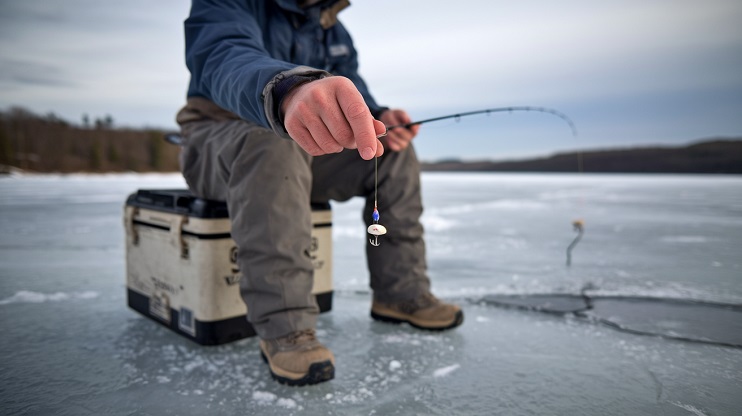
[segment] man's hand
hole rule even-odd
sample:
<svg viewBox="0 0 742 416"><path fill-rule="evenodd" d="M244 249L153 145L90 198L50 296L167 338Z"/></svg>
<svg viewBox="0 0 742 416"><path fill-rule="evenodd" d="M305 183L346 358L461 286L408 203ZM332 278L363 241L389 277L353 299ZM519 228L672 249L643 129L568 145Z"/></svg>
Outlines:
<svg viewBox="0 0 742 416"><path fill-rule="evenodd" d="M364 160L383 155L384 149L377 137L387 131L383 123L373 118L359 91L349 79L339 76L335 76L309 82L294 88L283 100L281 107L285 127L290 137L300 145L305 151L314 156L334 153L338 153L344 149L357 149Z"/></svg>
<svg viewBox="0 0 742 416"><path fill-rule="evenodd" d="M384 143L393 151L401 151L408 147L411 141L418 133L420 126L415 124L408 129L404 128L397 128L389 130L388 134L384 140ZM381 121L387 126L393 126L410 123L412 121L408 114L404 110L398 109L391 109L382 113L380 117Z"/></svg>

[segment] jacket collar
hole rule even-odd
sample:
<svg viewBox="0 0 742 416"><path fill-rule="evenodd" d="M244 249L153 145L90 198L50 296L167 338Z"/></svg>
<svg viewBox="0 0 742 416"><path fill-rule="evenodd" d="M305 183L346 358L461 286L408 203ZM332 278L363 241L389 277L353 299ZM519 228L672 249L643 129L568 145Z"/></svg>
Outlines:
<svg viewBox="0 0 742 416"><path fill-rule="evenodd" d="M309 19L318 19L323 29L328 29L337 23L337 14L350 5L349 0L320 0L315 2L306 8L299 7L297 0L274 0L279 7L287 11L291 12ZM294 26L299 27L298 21L294 20Z"/></svg>
<svg viewBox="0 0 742 416"><path fill-rule="evenodd" d="M297 4L296 0L274 0L275 3L281 8L287 11L293 12L301 14L304 14L304 10L301 9Z"/></svg>
<svg viewBox="0 0 742 416"><path fill-rule="evenodd" d="M297 0L274 0L275 3L284 10L304 15L306 10L300 7L299 6ZM335 3L341 2L344 0L320 0L310 6L309 9L319 7L324 9L331 6Z"/></svg>

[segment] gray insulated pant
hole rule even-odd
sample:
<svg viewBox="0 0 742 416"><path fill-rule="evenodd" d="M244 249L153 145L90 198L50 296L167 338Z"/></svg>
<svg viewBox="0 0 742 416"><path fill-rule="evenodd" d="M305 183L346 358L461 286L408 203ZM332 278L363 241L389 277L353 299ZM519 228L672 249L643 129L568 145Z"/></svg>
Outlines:
<svg viewBox="0 0 742 416"><path fill-rule="evenodd" d="M199 197L227 201L233 237L238 247L238 264L242 272L241 292L248 309L248 319L262 339L270 339L284 336L292 332L315 327L318 307L311 291L313 284L313 267L309 255L311 243L311 202L325 203L331 200L343 201L355 196L367 198L362 215L367 227L371 222L374 200L374 162L362 160L355 149L319 157L308 156L295 142L276 136L272 131L243 121L194 121L183 126L185 144L181 158L182 172L191 190ZM420 188L420 167L414 150L410 147L402 152L387 151L379 160L378 198L381 222L388 230L378 248L367 244L367 261L374 298L380 301L401 301L413 298L429 290L430 283L427 277L422 225L419 220L422 210Z"/></svg>

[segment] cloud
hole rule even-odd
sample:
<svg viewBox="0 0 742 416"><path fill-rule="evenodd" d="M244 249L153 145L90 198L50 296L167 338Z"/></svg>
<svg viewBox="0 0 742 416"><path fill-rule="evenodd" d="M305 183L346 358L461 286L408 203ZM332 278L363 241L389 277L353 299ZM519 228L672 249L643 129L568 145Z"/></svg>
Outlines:
<svg viewBox="0 0 742 416"><path fill-rule="evenodd" d="M456 105L464 104L462 97L490 96L508 100L527 99L557 100L561 97L589 99L605 96L675 90L688 88L728 86L742 84L742 31L738 23L742 18L742 7L737 2L719 1L701 4L689 1L641 2L531 2L516 6L490 1L469 1L462 7L451 7L448 2L426 2L425 8L379 2L360 5L356 3L349 9L350 27L361 26L354 33L361 52L362 70L377 93L416 106L440 106L443 101L456 101ZM385 29L373 33L359 21L383 19Z"/></svg>
<svg viewBox="0 0 742 416"><path fill-rule="evenodd" d="M491 0L404 2L393 0L356 1L339 16L352 35L360 53L361 71L379 102L408 109L416 119L489 107L528 105L554 107L573 117L581 131L580 143L616 143L682 140L717 134L742 134L742 120L732 115L742 113L742 25L742 4L737 0L680 0L600 2L586 0L510 2ZM184 63L183 20L188 16L189 0L156 1L134 0L125 2L19 0L0 2L0 106L21 105L42 113L50 111L75 120L83 113L112 115L123 124L174 127L173 115L184 101L189 76ZM489 151L515 154L545 152L574 142L562 139L559 122L531 115L515 115L477 124L468 120L450 128L429 126L418 150L423 157L474 155ZM453 144L451 139L468 135L468 145Z"/></svg>
<svg viewBox="0 0 742 416"><path fill-rule="evenodd" d="M184 0L151 2L139 0L124 2L104 2L73 0L58 3L36 0L4 2L0 5L0 78L0 107L20 105L38 112L54 111L64 117L75 121L82 113L99 114L110 113L120 122L130 125L174 127L173 115L184 101L188 78L183 59L182 21L187 17L189 2Z"/></svg>
<svg viewBox="0 0 742 416"><path fill-rule="evenodd" d="M80 85L65 74L65 69L59 66L44 63L22 60L17 60L5 58L0 58L0 88L18 89L27 86L58 87L72 88Z"/></svg>

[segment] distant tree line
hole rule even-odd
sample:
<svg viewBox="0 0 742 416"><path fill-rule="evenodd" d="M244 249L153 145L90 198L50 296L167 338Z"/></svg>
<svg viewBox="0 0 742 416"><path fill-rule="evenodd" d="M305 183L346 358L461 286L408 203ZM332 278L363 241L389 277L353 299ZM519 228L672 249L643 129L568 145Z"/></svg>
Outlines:
<svg viewBox="0 0 742 416"><path fill-rule="evenodd" d="M12 167L37 172L119 172L178 171L179 148L164 141L165 131L154 129L133 129L115 128L113 118L109 114L92 122L87 115L83 115L81 124L75 125L51 113L41 116L18 107L0 113L0 174ZM715 138L680 147L652 147L616 150L602 150L565 153L537 159L496 162L492 161L464 162L452 160L423 164L423 171L492 171L515 172L583 172L631 173L742 173L742 138Z"/></svg>
<svg viewBox="0 0 742 416"><path fill-rule="evenodd" d="M83 114L82 119L82 127L87 128L93 128L100 129L112 129L114 124L112 116L108 114L101 118L96 118L94 121L94 125L91 125L90 118L88 114Z"/></svg>
<svg viewBox="0 0 742 416"><path fill-rule="evenodd" d="M13 167L36 172L119 172L178 171L179 147L164 142L163 137L166 132L158 129L132 129L114 128L111 115L95 119L92 124L87 114L82 116L82 125L75 125L58 117L52 113L41 116L24 109L15 107L0 113L0 166Z"/></svg>
<svg viewBox="0 0 742 416"><path fill-rule="evenodd" d="M524 160L494 162L490 161L465 162L454 160L447 160L434 163L423 163L423 171L472 171L495 172L556 172L575 173L579 172L600 173L697 173L742 174L742 138L711 138L684 146L672 147L649 147L613 150L601 150L574 152L557 154L548 157Z"/></svg>

